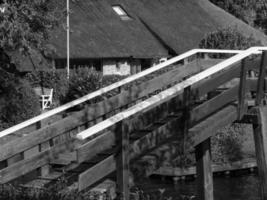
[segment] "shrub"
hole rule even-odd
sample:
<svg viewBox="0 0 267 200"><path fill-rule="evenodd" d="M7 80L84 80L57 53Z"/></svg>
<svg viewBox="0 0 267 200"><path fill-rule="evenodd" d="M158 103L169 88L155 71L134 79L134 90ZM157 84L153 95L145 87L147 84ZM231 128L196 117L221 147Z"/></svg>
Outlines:
<svg viewBox="0 0 267 200"><path fill-rule="evenodd" d="M65 97L63 102L65 103L77 99L94 91L101 88L102 86L102 73L98 72L92 68L79 68L76 70L72 71L69 82L69 89Z"/></svg>
<svg viewBox="0 0 267 200"><path fill-rule="evenodd" d="M224 162L222 163L237 161L243 158L242 151L242 144L244 140L242 137L244 132L243 129L242 125L238 124L235 124L231 126L228 126L219 131L216 135L217 136L212 139L212 144L213 160L216 162Z"/></svg>
<svg viewBox="0 0 267 200"><path fill-rule="evenodd" d="M262 44L251 36L247 37L240 33L236 28L232 28L228 27L229 28L224 28L208 34L202 39L199 45L200 48L213 49L232 49L230 50L246 49L252 46L258 46ZM224 58L223 54L221 54L220 58Z"/></svg>
<svg viewBox="0 0 267 200"><path fill-rule="evenodd" d="M35 93L28 82L19 78L14 75L2 70L0 72L0 83L1 81L0 90L0 129L4 129L11 126L19 123L35 116L40 113L40 105L38 96Z"/></svg>
<svg viewBox="0 0 267 200"><path fill-rule="evenodd" d="M26 75L26 79L31 83L32 87L41 87L52 88L54 89L54 93L53 95L54 101L58 102L62 101L65 97L68 91L68 81L67 77L66 72L65 72L58 70L51 70L49 71L34 71Z"/></svg>

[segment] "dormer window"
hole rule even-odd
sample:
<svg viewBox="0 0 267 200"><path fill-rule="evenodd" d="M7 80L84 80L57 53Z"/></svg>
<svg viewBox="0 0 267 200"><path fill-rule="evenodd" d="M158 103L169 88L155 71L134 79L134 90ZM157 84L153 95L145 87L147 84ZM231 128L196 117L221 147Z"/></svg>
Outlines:
<svg viewBox="0 0 267 200"><path fill-rule="evenodd" d="M113 10L115 11L117 15L119 15L122 20L131 20L131 18L127 13L121 6L117 5L116 6L112 6Z"/></svg>

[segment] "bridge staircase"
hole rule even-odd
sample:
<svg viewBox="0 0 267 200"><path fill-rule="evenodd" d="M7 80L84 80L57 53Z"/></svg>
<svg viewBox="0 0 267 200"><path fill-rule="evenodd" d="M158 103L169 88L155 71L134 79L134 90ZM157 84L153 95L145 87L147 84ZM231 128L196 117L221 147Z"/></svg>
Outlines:
<svg viewBox="0 0 267 200"><path fill-rule="evenodd" d="M216 130L232 123L246 123L253 124L255 142L259 171L262 183L261 189L263 197L267 200L267 194L266 129L267 111L264 100L264 95L266 87L265 70L267 63L267 49L263 47L253 47L244 51L195 49L92 93L74 101L10 128L0 132L0 184L9 183L19 184L25 187L46 188L55 184L57 180L64 177L68 189L75 189L82 191L89 189L109 178L116 180L117 186L117 194L124 199L129 199L129 165L136 160L166 143L176 140L191 151L195 152L199 185L198 190L199 199L213 199L213 187L210 148L210 138L215 134ZM214 59L219 56L224 55L225 59Z"/></svg>

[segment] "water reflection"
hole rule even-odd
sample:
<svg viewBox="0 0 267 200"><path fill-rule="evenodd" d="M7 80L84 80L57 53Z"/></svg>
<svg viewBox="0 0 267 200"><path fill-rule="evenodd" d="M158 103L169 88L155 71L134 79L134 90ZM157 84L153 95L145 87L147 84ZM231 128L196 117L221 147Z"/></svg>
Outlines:
<svg viewBox="0 0 267 200"><path fill-rule="evenodd" d="M215 200L260 200L259 181L257 175L253 174L249 174L251 175L247 175L232 177L214 177L214 190ZM160 188L165 189L165 197L172 197L173 200L178 199L182 199L179 197L184 196L193 197L196 193L196 181L191 181L179 182L175 186L171 180L171 179L164 181L164 182L159 179L151 179L150 181L142 182L142 184L138 185L141 188L147 193L152 194L158 193Z"/></svg>

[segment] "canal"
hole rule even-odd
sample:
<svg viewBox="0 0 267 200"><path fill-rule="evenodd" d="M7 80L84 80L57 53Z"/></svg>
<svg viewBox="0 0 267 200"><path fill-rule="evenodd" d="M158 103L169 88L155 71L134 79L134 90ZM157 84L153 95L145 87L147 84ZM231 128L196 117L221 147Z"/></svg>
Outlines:
<svg viewBox="0 0 267 200"><path fill-rule="evenodd" d="M257 174L250 174L248 175L243 175L227 177L214 177L214 192L215 200L260 200L259 182ZM146 200L157 200L162 199L171 200L185 200L189 199L194 200L196 193L196 180L186 181L180 181L174 186L172 179L167 179L163 181L159 178L153 178L147 181L143 181L137 186L144 191ZM163 193L163 195L159 194Z"/></svg>

